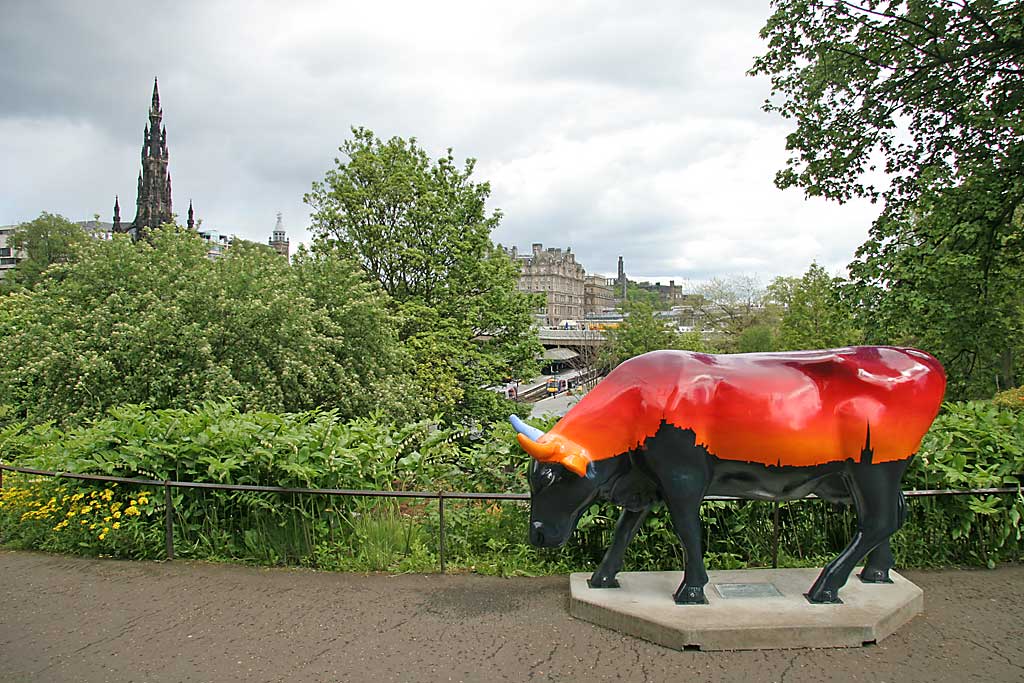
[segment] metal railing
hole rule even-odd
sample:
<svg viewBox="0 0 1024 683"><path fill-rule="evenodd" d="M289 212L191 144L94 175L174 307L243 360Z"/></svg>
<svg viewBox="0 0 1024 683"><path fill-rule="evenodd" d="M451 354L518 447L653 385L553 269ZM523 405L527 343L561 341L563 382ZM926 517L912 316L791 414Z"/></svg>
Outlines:
<svg viewBox="0 0 1024 683"><path fill-rule="evenodd" d="M530 494L430 491L385 491L381 490L305 488L158 480L51 471L6 465L0 462L0 488L3 487L3 471L24 474L109 483L115 483L163 488L165 507L165 547L166 559L174 560L174 507L170 489L176 488L287 494L299 494L350 497L412 498L438 501L438 549L440 572L446 572L444 500L497 500L530 501ZM903 491L906 497L929 497L975 495L1020 494L1022 489L1018 486L997 488L911 490ZM773 507L772 566L777 568L780 532L779 502L775 501ZM706 496L704 501L739 501L748 499L730 496ZM813 494L807 498L817 498Z"/></svg>

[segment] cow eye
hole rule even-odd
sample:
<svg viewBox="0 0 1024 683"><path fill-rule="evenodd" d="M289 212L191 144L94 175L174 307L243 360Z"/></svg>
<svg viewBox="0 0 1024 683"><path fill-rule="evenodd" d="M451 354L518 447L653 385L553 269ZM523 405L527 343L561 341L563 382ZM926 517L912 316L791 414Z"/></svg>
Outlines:
<svg viewBox="0 0 1024 683"><path fill-rule="evenodd" d="M555 479L555 474L553 470L549 468L545 468L540 472L540 476L542 485L546 487L554 483Z"/></svg>

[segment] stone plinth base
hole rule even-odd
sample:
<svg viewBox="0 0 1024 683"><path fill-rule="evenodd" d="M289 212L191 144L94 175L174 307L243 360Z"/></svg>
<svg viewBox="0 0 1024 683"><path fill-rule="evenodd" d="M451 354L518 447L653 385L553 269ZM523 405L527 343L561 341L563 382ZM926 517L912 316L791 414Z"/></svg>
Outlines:
<svg viewBox="0 0 1024 683"><path fill-rule="evenodd" d="M571 590L570 613L578 618L671 648L711 650L857 647L882 640L923 611L923 590L895 572L890 572L893 584L864 584L853 574L840 592L841 604L811 604L803 597L821 570L817 569L712 570L705 591L708 605L676 605L671 597L682 579L682 572L624 572L617 575L620 589L592 589L587 586L588 573L573 573L570 578Z"/></svg>

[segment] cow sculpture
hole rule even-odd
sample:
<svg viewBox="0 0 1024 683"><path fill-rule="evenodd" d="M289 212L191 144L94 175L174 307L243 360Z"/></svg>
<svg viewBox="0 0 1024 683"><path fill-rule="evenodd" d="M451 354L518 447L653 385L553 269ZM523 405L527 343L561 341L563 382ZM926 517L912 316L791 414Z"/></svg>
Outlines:
<svg viewBox="0 0 1024 683"><path fill-rule="evenodd" d="M705 495L729 495L747 499L785 501L815 494L830 501L853 502L859 526L850 544L824 568L806 595L811 603L835 603L854 566L867 556L862 581L887 584L894 561L888 539L905 520L906 505L900 486L902 476L939 409L945 388L945 372L936 359L918 350L890 347L853 347L830 350L756 354L714 355L677 351L653 351L620 364L545 434L513 417L519 443L535 460L530 471L531 503L530 542L548 548L566 543L584 510L600 498L624 507L608 551L589 581L592 588L615 588L625 549L655 502L664 501L685 554L684 579L674 595L677 604L702 604L708 579L702 556L699 508Z"/></svg>

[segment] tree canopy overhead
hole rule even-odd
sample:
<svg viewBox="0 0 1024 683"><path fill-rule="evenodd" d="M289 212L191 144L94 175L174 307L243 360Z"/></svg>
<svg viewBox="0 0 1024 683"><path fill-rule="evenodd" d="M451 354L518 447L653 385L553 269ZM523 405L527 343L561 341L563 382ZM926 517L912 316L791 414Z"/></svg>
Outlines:
<svg viewBox="0 0 1024 683"><path fill-rule="evenodd" d="M1024 193L1024 2L931 0L897 1L775 0L775 11L760 34L769 45L750 73L770 75L773 94L764 107L794 121L797 128L786 139L791 155L775 183L842 202L859 196L882 201L882 210L852 263L850 292L867 342L917 344L938 355L950 374L950 396L985 395L1019 382L1018 358L1024 348L1024 264L1021 212Z"/></svg>
<svg viewBox="0 0 1024 683"><path fill-rule="evenodd" d="M842 201L855 197L885 198L889 206L915 201L922 191L973 175L975 167L1018 167L1024 126L1020 112L1024 104L1024 4L1019 2L931 0L906 2L887 0L774 0L775 11L760 34L768 43L768 51L756 60L750 73L770 75L773 94L764 107L796 122L797 128L786 141L793 154L775 180L780 187L799 186L808 193ZM874 170L879 154L892 181L890 189L876 187L865 173Z"/></svg>

